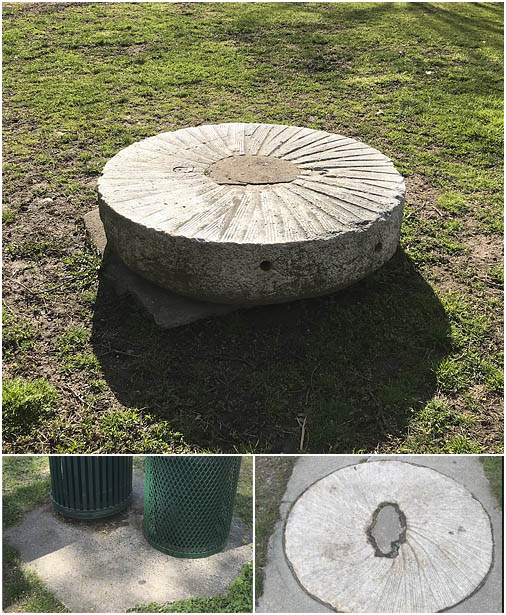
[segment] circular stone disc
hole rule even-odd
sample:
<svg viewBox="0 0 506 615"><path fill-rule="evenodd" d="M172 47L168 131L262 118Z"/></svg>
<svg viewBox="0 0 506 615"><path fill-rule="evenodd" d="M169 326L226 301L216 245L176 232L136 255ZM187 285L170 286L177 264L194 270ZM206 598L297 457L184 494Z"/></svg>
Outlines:
<svg viewBox="0 0 506 615"><path fill-rule="evenodd" d="M472 593L486 577L492 563L493 547L491 525L487 514L480 503L462 486L453 480L431 469L397 461L379 461L350 466L339 470L313 484L296 501L288 517L285 529L285 552L294 573L303 588L314 597L339 611L364 613L385 612L418 612L433 613L457 604ZM378 512L386 503L396 504L405 524L396 555L380 556L369 534L379 516Z"/></svg>
<svg viewBox="0 0 506 615"><path fill-rule="evenodd" d="M121 151L106 164L98 184L100 212L108 239L128 266L156 284L182 294L205 300L226 303L271 303L324 294L344 287L367 275L391 258L398 244L405 190L403 179L388 158L373 148L347 137L301 127L265 124L229 123L194 127L161 134L136 143Z"/></svg>

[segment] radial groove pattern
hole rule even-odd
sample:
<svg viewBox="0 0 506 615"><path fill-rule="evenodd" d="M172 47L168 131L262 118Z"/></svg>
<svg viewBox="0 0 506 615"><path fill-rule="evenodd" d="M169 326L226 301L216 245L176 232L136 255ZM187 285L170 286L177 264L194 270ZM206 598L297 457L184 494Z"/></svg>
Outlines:
<svg viewBox="0 0 506 615"><path fill-rule="evenodd" d="M339 611L348 612L436 612L455 605L473 592L485 578L492 563L493 545L490 521L482 506L462 485L431 469L397 461L385 461L360 464L342 469L315 483L297 500L288 517L285 529L285 545L286 555L294 573L308 593ZM384 502L396 503L406 518L406 535L395 558L378 557L367 535L375 510Z"/></svg>
<svg viewBox="0 0 506 615"><path fill-rule="evenodd" d="M378 151L351 138L301 127L265 124L232 123L193 127L151 137L127 147L107 163L98 184L101 215L108 238L128 265L156 283L181 293L219 302L271 302L321 294L340 288L362 277L388 260L397 247L405 190L403 180L389 159ZM258 257L274 264L268 275L259 276ZM370 245L379 239L385 247L383 254L370 258ZM352 252L349 235L356 234L356 252L366 251L362 257ZM236 170L238 180L222 174L227 172L227 160ZM260 169L262 182L255 178L255 168ZM303 255L296 255L293 248L303 250ZM208 265L204 268L198 265L199 260Z"/></svg>
<svg viewBox="0 0 506 615"><path fill-rule="evenodd" d="M214 241L269 243L306 240L342 230L357 221L368 221L388 210L403 191L402 180L389 159L376 150L348 138L299 127L256 124L224 124L183 129L149 138L124 150L108 163L100 183L100 190L107 203L117 211L141 223L165 232ZM252 192L249 186L218 186L204 174L208 166L224 158L243 154L273 156L293 162L299 169L299 177L295 182L297 190L264 189ZM262 213L268 209L271 215L272 225L266 225ZM250 196L251 208L240 207L246 194ZM244 229L254 220L254 232L245 234Z"/></svg>

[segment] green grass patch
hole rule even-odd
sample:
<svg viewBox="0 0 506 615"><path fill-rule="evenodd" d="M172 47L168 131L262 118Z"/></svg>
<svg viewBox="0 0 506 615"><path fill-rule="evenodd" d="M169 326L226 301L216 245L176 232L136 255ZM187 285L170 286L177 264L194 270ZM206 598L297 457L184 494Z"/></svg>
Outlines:
<svg viewBox="0 0 506 615"><path fill-rule="evenodd" d="M90 335L88 331L81 327L73 327L66 331L57 342L57 347L61 360L61 369L63 373L68 374L79 371L84 371L90 374L100 374L100 365L95 354L88 349L90 339Z"/></svg>
<svg viewBox="0 0 506 615"><path fill-rule="evenodd" d="M71 612L50 593L35 573L21 569L21 562L19 552L9 544L4 541L3 546L3 609L9 608L15 612L42 613Z"/></svg>
<svg viewBox="0 0 506 615"><path fill-rule="evenodd" d="M267 562L268 543L279 517L279 507L284 494L296 460L295 457L262 457L255 458L255 587L255 595L257 599L263 594L264 568Z"/></svg>
<svg viewBox="0 0 506 615"><path fill-rule="evenodd" d="M64 259L65 266L70 276L69 287L78 292L83 292L88 290L95 284L96 284L101 261L95 252L89 250L87 251L80 251L72 256Z"/></svg>
<svg viewBox="0 0 506 615"><path fill-rule="evenodd" d="M453 214L459 214L467 212L469 208L467 202L466 198L462 194L454 192L444 192L437 200L437 206L441 209L449 212Z"/></svg>
<svg viewBox="0 0 506 615"><path fill-rule="evenodd" d="M6 208L2 210L2 223L8 225L14 223L17 219L17 212L7 208Z"/></svg>
<svg viewBox="0 0 506 615"><path fill-rule="evenodd" d="M9 244L6 249L9 255L16 259L24 259L37 261L45 257L54 256L60 256L62 245L62 243L53 239L42 239L38 240L28 240L18 244Z"/></svg>
<svg viewBox="0 0 506 615"><path fill-rule="evenodd" d="M3 429L4 439L9 442L20 436L28 434L47 414L56 408L58 397L56 390L45 379L27 380L20 377L12 378L4 377L2 385Z"/></svg>
<svg viewBox="0 0 506 615"><path fill-rule="evenodd" d="M498 284L504 284L504 267L502 263L492 267L489 274L491 279Z"/></svg>
<svg viewBox="0 0 506 615"><path fill-rule="evenodd" d="M6 358L21 352L32 349L37 335L33 325L28 318L22 316L4 306L2 313L2 349Z"/></svg>
<svg viewBox="0 0 506 615"><path fill-rule="evenodd" d="M242 456L241 467L239 477L234 509L234 514L248 527L252 528L253 518L253 498L252 494L253 488L253 456Z"/></svg>
<svg viewBox="0 0 506 615"><path fill-rule="evenodd" d="M499 505L503 509L503 457L499 456L481 456L480 460L486 475L489 481L491 490L496 498Z"/></svg>
<svg viewBox="0 0 506 615"><path fill-rule="evenodd" d="M207 598L197 597L179 601L169 604L150 603L145 605L139 605L128 612L141 612L154 613L161 612L184 613L249 613L253 611L253 576L252 563L248 563L244 565L238 578L231 582L228 593L224 595Z"/></svg>
<svg viewBox="0 0 506 615"><path fill-rule="evenodd" d="M40 456L7 456L3 457L2 472L3 504L3 521L4 527L8 527L18 522L26 512L40 504L48 501L50 489L49 471L47 458Z"/></svg>

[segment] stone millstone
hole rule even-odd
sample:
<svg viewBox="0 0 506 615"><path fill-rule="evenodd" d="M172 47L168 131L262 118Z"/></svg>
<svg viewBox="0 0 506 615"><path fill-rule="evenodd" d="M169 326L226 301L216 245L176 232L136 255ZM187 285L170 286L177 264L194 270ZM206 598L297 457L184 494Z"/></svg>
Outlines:
<svg viewBox="0 0 506 615"><path fill-rule="evenodd" d="M285 530L285 551L289 564L303 588L314 597L338 611L363 613L404 612L434 613L457 604L476 590L484 580L492 564L493 544L490 520L482 505L462 485L432 469L396 461L379 461L350 466L337 471L315 483L305 491L295 503L287 519ZM394 508L398 516L397 521L380 521L379 517L387 507Z"/></svg>
<svg viewBox="0 0 506 615"><path fill-rule="evenodd" d="M108 162L98 183L100 213L108 240L129 267L158 285L184 295L212 302L250 304L281 302L333 292L366 276L391 258L398 244L405 192L404 181L389 159L378 151L351 138L301 127L264 124L230 123L195 127L157 135L127 147Z"/></svg>

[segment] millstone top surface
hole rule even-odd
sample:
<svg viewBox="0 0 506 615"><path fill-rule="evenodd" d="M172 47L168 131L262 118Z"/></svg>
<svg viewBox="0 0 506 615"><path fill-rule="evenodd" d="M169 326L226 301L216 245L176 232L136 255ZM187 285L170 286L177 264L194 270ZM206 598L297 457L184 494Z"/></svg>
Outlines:
<svg viewBox="0 0 506 615"><path fill-rule="evenodd" d="M493 553L492 533L489 518L482 506L465 488L453 480L431 469L397 461L366 462L341 469L315 483L305 491L295 503L288 517L285 529L285 553L294 573L304 589L314 597L341 612L436 612L457 604L479 587L490 569ZM397 527L391 522L378 529L379 514L388 505L396 506L401 521ZM384 532L383 554L371 540L371 532ZM388 547L392 538L399 537L393 548Z"/></svg>
<svg viewBox="0 0 506 615"><path fill-rule="evenodd" d="M143 226L172 235L210 242L277 244L325 238L386 218L404 197L404 182L391 160L376 150L351 138L308 128L267 124L225 123L183 129L151 137L125 148L107 163L99 183L99 192L103 201L119 215Z"/></svg>

